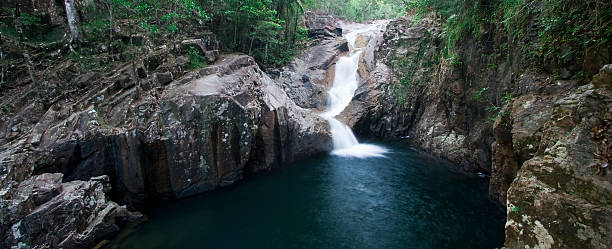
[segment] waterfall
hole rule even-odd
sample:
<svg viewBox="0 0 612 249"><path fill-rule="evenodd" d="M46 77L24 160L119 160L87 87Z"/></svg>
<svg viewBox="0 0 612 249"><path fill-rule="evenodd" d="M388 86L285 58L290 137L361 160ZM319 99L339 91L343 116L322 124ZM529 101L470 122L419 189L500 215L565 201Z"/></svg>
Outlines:
<svg viewBox="0 0 612 249"><path fill-rule="evenodd" d="M361 48L353 49L356 40L360 33L373 30L369 27L367 30L355 31L346 34L345 37L350 45L351 50L348 56L340 57L336 64L335 73L332 87L328 92L328 108L326 112L320 115L324 118L329 121L333 144L333 149L332 154L347 157L356 157L360 158L371 157L382 157L387 151L385 148L374 145L366 144L360 144L349 126L334 118L338 115L349 105L359 85L359 77L358 72L360 56L363 52Z"/></svg>

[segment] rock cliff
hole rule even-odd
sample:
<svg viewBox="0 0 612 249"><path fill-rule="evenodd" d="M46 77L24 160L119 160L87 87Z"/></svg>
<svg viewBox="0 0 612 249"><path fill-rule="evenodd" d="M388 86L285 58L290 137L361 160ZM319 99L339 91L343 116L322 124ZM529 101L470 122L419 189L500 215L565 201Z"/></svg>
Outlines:
<svg viewBox="0 0 612 249"><path fill-rule="evenodd" d="M504 41L494 29L481 29L481 40L468 40L459 46L460 63L441 57L444 36L442 26L434 20L407 17L393 20L389 23L381 39L373 41L374 58L362 58L363 65L373 65L360 74L362 78L360 90L342 117L361 135L407 140L423 150L453 162L466 171L491 176L489 195L507 210L506 248L605 248L610 244L611 222L607 214L610 210L611 180L609 172L610 152L610 107L612 95L610 91L611 66L600 63L601 71L586 83L574 78L548 74L532 67L519 49L510 49L505 56L499 56L496 42Z"/></svg>
<svg viewBox="0 0 612 249"><path fill-rule="evenodd" d="M118 66L104 75L93 73L82 75L71 75L71 65L60 65L42 84L43 89L28 89L26 85L13 90L3 102L15 107L14 114L2 117L0 128L0 185L2 222L0 232L2 248L77 248L90 247L116 233L120 227L142 216L127 210L141 210L148 205L187 197L233 184L254 173L273 169L286 163L331 150L331 142L327 122L317 116L308 98L294 92L284 90L282 80L278 83L269 77L250 56L239 54L219 54L216 38L210 34L202 34L175 46L157 47L134 62ZM293 63L295 70L281 69L277 77L309 75L314 83L306 91L324 93L326 74L336 54L342 52L342 42L335 33L330 33L319 46L313 47ZM199 70L190 69L187 51L194 48L211 64ZM310 50L320 51L321 57L307 57ZM327 24L334 28L335 21Z"/></svg>
<svg viewBox="0 0 612 249"><path fill-rule="evenodd" d="M500 52L502 34L491 27L481 27L480 40L471 38L458 45L460 61L441 57L444 35L443 27L436 19L405 17L385 22L386 29L362 35L351 45L341 38L341 23L331 16L307 13L304 24L316 42L283 68L262 70L252 57L241 54L220 54L215 37L209 33L195 34L193 39L153 49L137 60L117 66L106 74L90 73L76 76L73 64L60 64L35 88L23 85L7 90L1 104L10 103L15 110L2 114L0 121L0 224L1 248L75 248L90 247L116 233L121 227L142 217L137 211L148 205L184 198L232 184L254 173L273 169L285 163L330 150L331 142L327 122L316 115L324 106L336 59L352 46L366 48L360 60L360 86L352 102L339 117L359 135L409 141L423 150L453 162L466 171L490 178L489 196L507 210L506 248L605 248L611 244L612 181L609 170L611 145L612 67L608 50L601 52L601 61L587 67L602 69L586 82L573 77L575 71L554 76L527 63L522 50L511 47ZM194 49L211 64L199 69L191 68L187 54L188 49Z"/></svg>

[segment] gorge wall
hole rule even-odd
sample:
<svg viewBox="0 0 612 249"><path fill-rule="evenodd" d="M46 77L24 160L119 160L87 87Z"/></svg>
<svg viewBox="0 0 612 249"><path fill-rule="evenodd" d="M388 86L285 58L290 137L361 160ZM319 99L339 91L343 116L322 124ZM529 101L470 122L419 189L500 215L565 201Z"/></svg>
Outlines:
<svg viewBox="0 0 612 249"><path fill-rule="evenodd" d="M311 32L320 44L310 48L287 67L270 73L277 80L272 80L249 55L237 54L219 54L217 42L213 34L200 34L192 39L156 48L134 63L125 63L103 75L95 73L76 75L71 73L72 64L60 65L43 83L44 89L32 89L25 85L13 89L2 102L16 105L14 115L4 116L0 125L0 218L1 248L88 248L116 234L121 227L142 217L139 213L127 211L141 210L153 204L184 198L236 183L251 174L272 169L293 161L331 150L331 141L327 121L317 116L316 110L307 109L324 105L325 91L335 56L346 50L346 43L338 34L342 32L332 19L323 16L312 19ZM187 54L188 48L195 48L212 65L196 70L189 69ZM307 84L300 88L291 86L295 78ZM318 96L324 100L312 101L312 96ZM136 76L130 73L135 66Z"/></svg>
<svg viewBox="0 0 612 249"><path fill-rule="evenodd" d="M331 149L331 141L326 121L316 115L325 108L326 90L330 87L335 59L349 50L338 21L328 16L309 15L305 23L316 42L283 68L262 70L252 57L241 54L219 54L216 38L209 33L197 34L191 39L155 48L134 63L123 64L103 75L95 73L74 75L74 64L60 64L36 89L23 85L7 90L1 104L16 103L15 110L0 120L0 225L1 247L31 248L59 247L68 248L90 247L116 233L120 227L142 217L137 211L147 205L184 198L232 184L252 174ZM356 45L365 49L360 60L361 85L351 103L339 118L360 135L409 141L425 151L453 162L466 171L491 177L489 195L507 209L506 248L605 248L612 243L611 231L612 187L609 171L611 139L612 71L609 47L595 53L600 60L586 67L602 69L588 74L588 83L575 78L578 69L567 66L562 75L553 75L534 68L526 60L523 51L512 44L501 52L503 34L492 27L482 27L480 39L469 39L458 45L461 64L440 57L445 32L437 19L407 17L389 21L384 31L356 38ZM196 70L189 69L186 49L194 46L212 65ZM47 234L47 228L63 227Z"/></svg>
<svg viewBox="0 0 612 249"><path fill-rule="evenodd" d="M608 214L612 209L609 197L612 193L611 177L609 173L611 137L610 127L612 102L611 73L609 47L601 47L581 61L575 58L559 69L565 75L555 75L534 67L518 44L510 44L508 49L501 51L504 33L492 27L481 27L480 39L469 39L458 45L460 63L445 59L440 55L444 45L444 29L435 19L408 17L390 21L381 39L369 41L374 49L374 57L364 57L362 62L368 70L361 73L362 83L357 95L343 115L345 120L361 135L407 140L424 150L458 164L463 170L491 177L489 195L507 209L506 248L605 248L612 243L610 234L612 221ZM594 66L602 70L590 73L587 83L575 77L580 68L586 71ZM537 35L534 31L530 45L537 44Z"/></svg>

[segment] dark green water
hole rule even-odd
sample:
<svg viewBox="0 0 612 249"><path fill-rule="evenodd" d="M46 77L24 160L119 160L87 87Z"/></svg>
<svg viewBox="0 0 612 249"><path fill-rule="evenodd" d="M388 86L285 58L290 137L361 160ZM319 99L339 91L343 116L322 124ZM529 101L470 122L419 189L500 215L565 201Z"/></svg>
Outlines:
<svg viewBox="0 0 612 249"><path fill-rule="evenodd" d="M110 248L134 249L179 248L230 248L234 249L269 248L300 248L307 249L326 248L335 249L432 248L473 249L502 247L504 237L504 216L493 203L487 199L486 179L467 175L449 170L449 166L425 156L402 145L385 144L392 152L385 158L349 159L331 156L322 156L275 171L256 176L236 186L153 210L149 215L150 220L123 234L111 243Z"/></svg>

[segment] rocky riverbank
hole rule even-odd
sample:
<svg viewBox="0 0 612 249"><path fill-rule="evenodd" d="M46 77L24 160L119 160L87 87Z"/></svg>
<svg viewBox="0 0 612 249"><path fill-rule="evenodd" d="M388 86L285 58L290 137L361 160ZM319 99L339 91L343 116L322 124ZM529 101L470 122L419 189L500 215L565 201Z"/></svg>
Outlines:
<svg viewBox="0 0 612 249"><path fill-rule="evenodd" d="M2 200L0 206L3 221L0 230L3 240L2 247L29 248L59 247L68 248L90 247L116 233L121 227L141 215L126 210L141 210L148 205L188 197L235 183L254 173L271 169L296 160L332 149L327 123L310 109L322 104L331 66L336 55L346 50L334 20L325 16L312 16L311 31L321 44L310 48L289 66L276 72L276 82L262 71L253 58L240 54L219 54L215 37L209 34L182 41L180 46L161 46L136 62L123 65L105 75L85 74L68 81L61 81L61 71L44 84L52 102L42 104L35 90L14 89L14 95L2 102L21 103L13 116L4 117L0 132ZM200 70L188 70L186 49L195 46L211 65ZM303 79L305 88L292 88L293 78ZM136 66L137 80L130 80L130 70ZM318 102L310 102L312 96L319 96ZM54 233L46 235L46 229L52 229Z"/></svg>
<svg viewBox="0 0 612 249"><path fill-rule="evenodd" d="M364 49L360 62L360 86L351 103L338 118L360 135L407 141L432 154L453 162L466 171L491 177L489 195L507 210L506 248L604 248L612 243L610 219L612 188L609 169L611 145L612 68L608 50L600 51L598 56L608 58L587 67L602 69L587 75L588 81L580 81L570 67L564 75L552 75L532 67L520 50L509 49L500 56L496 49L501 34L483 27L483 40L468 40L460 45L460 63L440 57L444 30L437 19L407 17L384 22L385 30L365 32L351 45L341 38L343 24L348 30L357 24L342 23L330 16L308 13L304 23L315 42L283 68L262 70L252 57L235 53L220 53L215 35L203 32L189 39L155 48L136 61L117 66L106 73L72 74L75 64L60 64L38 86L19 85L5 91L1 104L10 104L15 109L3 114L0 125L0 235L3 239L0 248L76 248L91 247L117 233L121 227L142 217L137 211L147 206L183 198L233 184L254 173L266 171L332 148L327 122L316 115L326 106L326 92L334 77L334 62L352 46ZM194 47L211 65L197 70L190 69L187 51Z"/></svg>
<svg viewBox="0 0 612 249"><path fill-rule="evenodd" d="M612 179L609 172L610 155L612 94L610 90L612 78L611 65L606 65L588 82L584 83L570 76L547 75L530 66L519 49L509 51L506 57L499 58L488 44L501 40L494 31L484 30L485 41L469 40L461 45L461 64L440 57L444 29L434 19L406 17L391 21L381 39L374 41L374 57L361 59L368 70L360 73L363 79L357 96L342 116L360 135L407 140L424 150L459 165L463 170L491 177L489 195L507 210L506 248L604 248L612 243L609 213L612 206L608 198L612 193ZM608 50L603 49L600 57L605 57ZM589 64L585 59L585 67L598 66Z"/></svg>

